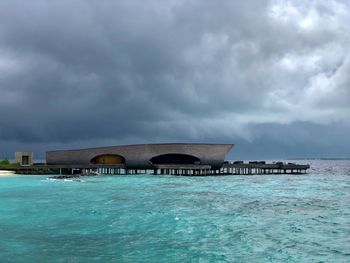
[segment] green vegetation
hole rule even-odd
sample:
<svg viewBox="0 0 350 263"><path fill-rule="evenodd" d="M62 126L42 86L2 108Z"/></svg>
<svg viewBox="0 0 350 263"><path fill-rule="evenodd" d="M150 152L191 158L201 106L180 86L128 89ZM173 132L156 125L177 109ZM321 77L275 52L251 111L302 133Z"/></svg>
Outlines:
<svg viewBox="0 0 350 263"><path fill-rule="evenodd" d="M9 160L5 157L0 163L0 165L5 166L9 165L10 164Z"/></svg>
<svg viewBox="0 0 350 263"><path fill-rule="evenodd" d="M0 166L17 166L20 164L16 163L10 163L10 162L6 156L4 159L0 161Z"/></svg>

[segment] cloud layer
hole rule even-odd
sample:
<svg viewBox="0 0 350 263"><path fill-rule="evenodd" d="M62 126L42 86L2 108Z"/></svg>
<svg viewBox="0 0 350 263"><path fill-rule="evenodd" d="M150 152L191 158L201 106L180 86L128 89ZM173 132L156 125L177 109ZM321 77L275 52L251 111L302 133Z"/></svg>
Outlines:
<svg viewBox="0 0 350 263"><path fill-rule="evenodd" d="M16 147L29 148L41 152L53 147L66 148L125 143L194 141L215 142L229 142L245 145L245 150L238 147L236 152L244 156L258 152L262 156L283 156L319 154L350 155L342 147L350 146L348 137L350 110L350 7L347 1L267 1L151 0L146 2L135 0L108 1L90 0L31 1L3 0L0 4L0 137L0 151L10 154Z"/></svg>

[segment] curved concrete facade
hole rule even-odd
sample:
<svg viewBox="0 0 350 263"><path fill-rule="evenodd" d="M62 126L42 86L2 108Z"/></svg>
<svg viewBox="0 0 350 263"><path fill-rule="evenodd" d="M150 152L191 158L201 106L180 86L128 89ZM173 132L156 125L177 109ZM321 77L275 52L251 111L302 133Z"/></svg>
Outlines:
<svg viewBox="0 0 350 263"><path fill-rule="evenodd" d="M214 169L220 168L224 162L224 158L234 145L232 144L198 144L176 143L171 144L150 144L130 145L92 148L88 149L72 150L52 151L46 152L46 162L50 165L87 165L91 164L91 160L97 156L106 155L119 155L125 159L125 168L136 169L152 169L153 166L150 160L156 156L167 154L179 154L190 155L198 158L201 165L209 165Z"/></svg>

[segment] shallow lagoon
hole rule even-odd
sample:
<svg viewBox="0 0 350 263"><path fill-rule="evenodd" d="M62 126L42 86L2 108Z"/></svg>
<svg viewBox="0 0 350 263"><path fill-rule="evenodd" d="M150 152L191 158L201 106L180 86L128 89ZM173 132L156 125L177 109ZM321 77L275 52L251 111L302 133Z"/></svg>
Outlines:
<svg viewBox="0 0 350 263"><path fill-rule="evenodd" d="M9 176L0 178L0 262L350 262L350 161L311 161L312 167L308 175L273 175L202 177L182 177L143 175L125 176L105 176L86 178L79 181L63 181L47 180L45 176Z"/></svg>

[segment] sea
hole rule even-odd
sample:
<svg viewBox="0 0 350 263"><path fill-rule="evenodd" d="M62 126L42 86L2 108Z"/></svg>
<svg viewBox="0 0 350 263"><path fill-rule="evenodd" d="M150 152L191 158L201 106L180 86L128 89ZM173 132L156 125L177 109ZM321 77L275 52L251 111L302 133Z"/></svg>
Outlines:
<svg viewBox="0 0 350 263"><path fill-rule="evenodd" d="M300 160L296 163L308 163L312 166L306 175L276 175L183 177L147 174L135 175L101 176L68 180L53 180L41 175L13 175L0 177L0 262L190 262L350 262L350 160Z"/></svg>

